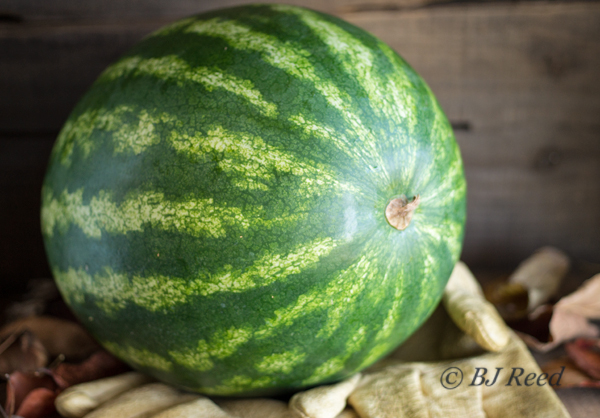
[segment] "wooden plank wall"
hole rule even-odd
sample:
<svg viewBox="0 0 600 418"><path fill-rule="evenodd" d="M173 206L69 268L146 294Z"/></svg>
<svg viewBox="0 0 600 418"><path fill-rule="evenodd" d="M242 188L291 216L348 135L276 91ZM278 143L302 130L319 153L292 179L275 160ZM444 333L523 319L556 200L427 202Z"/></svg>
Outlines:
<svg viewBox="0 0 600 418"><path fill-rule="evenodd" d="M511 268L538 247L547 244L559 246L580 259L600 262L600 2L564 3L528 2L453 2L418 0L363 1L353 0L318 1L310 0L291 2L333 13L376 34L403 55L432 87L453 125L463 153L468 181L468 223L463 259L474 266ZM39 189L53 140L72 107L102 69L148 33L177 18L240 1L146 0L128 1L0 0L0 285L7 290L22 288L27 278L49 275L39 231Z"/></svg>

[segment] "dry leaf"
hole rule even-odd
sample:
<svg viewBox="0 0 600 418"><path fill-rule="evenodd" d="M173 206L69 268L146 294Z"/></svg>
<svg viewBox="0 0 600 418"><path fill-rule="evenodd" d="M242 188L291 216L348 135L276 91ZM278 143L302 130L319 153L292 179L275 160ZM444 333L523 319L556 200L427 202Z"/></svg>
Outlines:
<svg viewBox="0 0 600 418"><path fill-rule="evenodd" d="M562 376L560 380L560 385L557 389L576 387L596 387L600 388L600 381L592 381L589 376L582 372L569 357L561 357L561 358L550 361L544 364L541 368L543 372L549 375L557 373L562 373Z"/></svg>
<svg viewBox="0 0 600 418"><path fill-rule="evenodd" d="M40 278L36 279L32 279L28 281L28 292L23 296L22 301L11 303L4 312L4 316L10 320L15 320L21 318L42 314L46 309L49 302L59 298L59 292L53 279L49 278Z"/></svg>
<svg viewBox="0 0 600 418"><path fill-rule="evenodd" d="M43 418L51 414L55 411L54 405L54 401L56 397L56 391L42 387L35 389L28 393L28 394L17 411L16 410L16 415L24 418Z"/></svg>
<svg viewBox="0 0 600 418"><path fill-rule="evenodd" d="M556 305L554 306L554 312L550 321L549 327L554 343L559 343L570 340L577 337L585 337L594 338L599 336L600 332L597 326L591 323L584 317L576 313L567 311Z"/></svg>
<svg viewBox="0 0 600 418"><path fill-rule="evenodd" d="M90 354L99 349L98 345L80 325L74 322L47 316L34 316L17 320L3 327L0 331L0 340L13 333L28 330L38 338L51 357L55 357L62 354L69 360L79 360L87 358Z"/></svg>
<svg viewBox="0 0 600 418"><path fill-rule="evenodd" d="M583 283L581 287L574 292L567 296L562 298L556 305L557 308L591 319L600 319L600 274L595 275L595 276Z"/></svg>
<svg viewBox="0 0 600 418"><path fill-rule="evenodd" d="M521 336L528 346L542 352L546 352L565 342L578 337L585 338L595 338L600 336L600 328L587 319L600 318L600 275L597 275L585 282L579 289L567 296L562 298L552 307L548 305L542 305L532 312L527 319L514 323L510 323L511 327L521 332Z"/></svg>
<svg viewBox="0 0 600 418"><path fill-rule="evenodd" d="M544 344L551 340L549 324L554 312L553 305L546 304L537 308L526 317L515 321L509 321L508 324L511 328L517 331L521 334L525 334L529 337L535 340L540 344Z"/></svg>
<svg viewBox="0 0 600 418"><path fill-rule="evenodd" d="M514 320L522 318L526 316L528 312L528 291L522 284L516 283L509 283L505 277L486 284L484 293L487 300L495 306L501 316L506 320Z"/></svg>
<svg viewBox="0 0 600 418"><path fill-rule="evenodd" d="M14 372L8 377L6 410L11 414L23 408L27 411L31 411L32 416L37 416L35 411L47 411L46 404L50 398L49 393L37 390L44 387L53 393L51 411L54 411L54 397L62 390L74 384L88 381L120 373L128 367L106 352L100 351L81 364L74 364L62 363L52 370L42 369L35 373Z"/></svg>
<svg viewBox="0 0 600 418"><path fill-rule="evenodd" d="M545 353L574 338L581 337L596 338L599 334L599 329L582 316L558 309L553 309L549 307L551 316L550 320L547 319L547 312L545 312L541 320L530 320L527 326L516 324L510 324L517 332L521 338L526 343L528 347L540 352ZM526 322L521 320L521 324Z"/></svg>
<svg viewBox="0 0 600 418"><path fill-rule="evenodd" d="M543 305L531 313L528 318L508 324L514 329L530 348L540 352L547 352L555 348L565 342L578 337L588 337L593 338L599 335L599 329L585 318L579 315L548 305Z"/></svg>
<svg viewBox="0 0 600 418"><path fill-rule="evenodd" d="M528 293L528 309L529 313L539 306L549 301L552 297L556 295L562 281L568 272L570 265L569 257L564 252L552 247L543 247L537 251L531 256L520 264L508 280L509 283L515 284L519 284L526 288Z"/></svg>
<svg viewBox="0 0 600 418"><path fill-rule="evenodd" d="M5 409L10 416L17 410L19 409L29 393L38 388L44 388L53 392L57 389L57 385L50 376L38 373L25 373L17 371L10 374L7 379L6 398L6 402Z"/></svg>
<svg viewBox="0 0 600 418"><path fill-rule="evenodd" d="M102 350L95 353L82 363L77 364L61 363L55 368L49 371L59 386L64 389L73 385L112 376L122 373L128 370L128 366L106 351Z"/></svg>
<svg viewBox="0 0 600 418"><path fill-rule="evenodd" d="M566 350L568 355L579 368L594 379L600 380L600 340L586 339L581 338L565 345Z"/></svg>
<svg viewBox="0 0 600 418"><path fill-rule="evenodd" d="M35 316L15 321L7 325L0 330L0 335L11 332L18 332L27 330L36 335L52 357L62 354L68 359L80 359L88 357L92 352L97 350L98 346L81 326L73 322L51 317L43 316Z"/></svg>
<svg viewBox="0 0 600 418"><path fill-rule="evenodd" d="M531 256L520 264L512 275L509 277L508 282L523 285L528 291L528 310L531 311L537 307L549 301L551 297L556 295L562 280L568 272L570 265L570 261L567 255L560 250L552 247L545 247L538 250Z"/></svg>
<svg viewBox="0 0 600 418"><path fill-rule="evenodd" d="M35 335L28 331L16 331L7 336L0 345L0 375L10 374L15 371L32 372L47 365L48 359L48 354L42 344Z"/></svg>

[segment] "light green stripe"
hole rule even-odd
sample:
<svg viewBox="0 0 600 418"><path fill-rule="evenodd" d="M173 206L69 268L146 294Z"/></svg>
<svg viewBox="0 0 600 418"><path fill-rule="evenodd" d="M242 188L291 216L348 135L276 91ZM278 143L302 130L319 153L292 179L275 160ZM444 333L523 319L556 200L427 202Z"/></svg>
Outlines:
<svg viewBox="0 0 600 418"><path fill-rule="evenodd" d="M339 314L334 314L326 332L330 333L339 325L343 311L353 305L352 301L368 282L374 280L379 275L379 271L369 260L376 259L380 252L367 246L362 256L352 265L347 269L343 271L324 289L318 289L300 296L295 303L274 312L274 316L266 320L264 325L256 331L255 338L267 338L280 331L282 327L291 326L295 320L306 315L335 306L340 310Z"/></svg>
<svg viewBox="0 0 600 418"><path fill-rule="evenodd" d="M346 361L354 354L358 352L363 345L367 342L366 337L366 327L362 325L354 334L347 344L344 352L335 357L331 358L326 361L314 371L312 375L303 381L303 385L312 385L323 381L344 369Z"/></svg>
<svg viewBox="0 0 600 418"><path fill-rule="evenodd" d="M57 139L57 148L62 150L62 163L68 166L75 144L80 148L85 158L100 144L90 138L94 130L112 132L112 139L116 153L132 152L138 155L161 139L155 130L156 124L171 122L174 128L185 126L173 116L166 113L151 115L145 110L141 110L138 114L133 106L121 105L111 110L100 108L86 111L73 120L68 120ZM215 70L204 67L191 68L187 63L176 56L172 55L164 57L144 59L140 57L129 57L111 66L99 78L105 81L115 80L128 74L141 75L150 75L160 80L173 81L181 86L186 82L193 82L203 85L208 91L223 89L242 98L255 107L264 115L272 118L277 116L277 109L275 104L266 101L250 80L244 80L220 70ZM129 123L126 118L138 118L137 123Z"/></svg>
<svg viewBox="0 0 600 418"><path fill-rule="evenodd" d="M403 291L402 286L398 285L396 288L394 296L394 300L391 307L388 312L380 329L376 335L375 340L378 341L387 340L391 335L394 326L399 323L400 311L399 309Z"/></svg>
<svg viewBox="0 0 600 418"><path fill-rule="evenodd" d="M401 284L396 287L394 295L394 300L385 318L381 327L377 333L374 339L375 342L383 342L374 346L370 351L359 368L361 369L373 363L385 353L391 347L384 341L388 340L394 330L395 325L399 323L401 311L399 309L403 291Z"/></svg>
<svg viewBox="0 0 600 418"><path fill-rule="evenodd" d="M295 45L289 42L283 43L273 36L253 31L249 28L237 22L216 18L204 21L198 21L189 25L186 31L199 34L221 38L228 42L232 47L243 50L252 50L260 53L264 60L275 67L283 70L288 74L300 79L310 81L323 96L331 106L340 111L346 122L361 140L363 147L357 148L357 152L363 152L372 165L383 167L381 158L376 148L377 139L366 129L358 116L352 112L348 105L353 99L347 94L342 92L331 82L318 76L315 69L309 60L310 52L305 50L297 49ZM379 170L380 175L387 175L384 170Z"/></svg>
<svg viewBox="0 0 600 418"><path fill-rule="evenodd" d="M92 276L83 269L70 269L66 271L55 270L54 274L64 294L69 296L69 303L86 304L86 296L94 298L97 305L106 313L111 314L126 307L130 303L134 303L151 311L160 311L185 303L191 298L197 295L207 296L219 292L243 292L255 288L269 285L276 281L281 281L318 263L321 258L327 256L339 243L329 238L313 240L312 242L298 246L287 254L269 254L259 259L249 267L243 270L232 270L231 266L224 266L223 271L218 274L211 276L204 274L200 278L188 279L156 275L147 277L137 276L130 278L125 274L115 272L108 267Z"/></svg>
<svg viewBox="0 0 600 418"><path fill-rule="evenodd" d="M43 196L42 219L42 228L45 235L51 237L56 229L64 232L72 224L78 226L87 237L101 239L103 232L111 234L125 234L129 232L142 232L147 225L165 230L175 230L184 232L194 236L206 236L218 238L226 235L225 226L235 224L241 228L247 228L251 222L242 215L241 209L232 207L221 207L214 204L213 199L189 199L183 202L175 202L165 199L164 194L156 192L141 192L119 204L114 203L111 192L100 191L97 196L92 197L89 204L83 204L83 188L69 194L65 189L58 197L53 197L51 192L46 189Z"/></svg>
<svg viewBox="0 0 600 418"><path fill-rule="evenodd" d="M452 130L438 105L434 105L434 119L432 124L429 144L430 150L428 154L416 155L409 155L413 159L419 158L417 167L414 161L409 164L413 171L417 171L418 182L412 185L418 190L424 190L428 185L435 184L435 190L428 189L426 195L421 196L421 204L431 207L445 207L452 206L457 200L455 194L464 182L462 162L459 149L454 143ZM444 167L444 173L440 177L439 172L439 167Z"/></svg>
<svg viewBox="0 0 600 418"><path fill-rule="evenodd" d="M155 128L158 123L177 123L174 117L164 112L152 115L145 110L138 111L135 107L127 105L120 105L111 110L102 108L89 110L83 113L73 120L69 119L65 124L58 137L55 148L61 150L61 163L66 166L70 166L72 153L76 144L84 157L88 157L100 142L91 139L94 130L111 132L115 153L128 153L139 154L160 141L160 137ZM134 122L130 122L133 118Z"/></svg>
<svg viewBox="0 0 600 418"><path fill-rule="evenodd" d="M277 116L277 109L276 105L265 100L260 91L256 89L251 81L242 79L219 69L212 69L205 67L190 67L188 63L175 55L170 55L159 58L128 57L111 66L99 78L106 81L114 80L127 75L149 75L160 80L175 82L180 87L189 82L197 83L203 86L209 91L217 89L223 89L244 99L256 107L264 115L272 118Z"/></svg>
<svg viewBox="0 0 600 418"><path fill-rule="evenodd" d="M416 126L417 122L415 115L408 110L415 107L414 99L409 93L407 87L411 87L410 82L401 71L394 71L385 78L382 78L375 67L376 60L372 50L362 42L340 27L324 19L320 15L309 10L285 5L273 5L272 7L279 11L296 15L308 26L318 38L328 46L330 54L340 61L345 71L360 84L367 94L373 111L393 123L398 127L407 122L411 130ZM407 138L397 138L401 143L409 139Z"/></svg>
<svg viewBox="0 0 600 418"><path fill-rule="evenodd" d="M214 365L214 359L222 359L230 356L237 351L237 348L247 342L250 338L252 334L250 329L241 329L232 328L225 330L220 330L211 337L209 341L202 339L198 341L197 347L188 350L178 351L170 351L169 354L177 363L190 369L202 371L210 370Z"/></svg>
<svg viewBox="0 0 600 418"><path fill-rule="evenodd" d="M461 160L459 155L455 158L450 160L450 165L446 164L446 168L444 174L438 179L436 179L435 188L428 189L426 194L421 195L421 205L431 208L445 208L453 205L462 199L466 193L466 183L463 176L463 169ZM421 191L429 179L424 172L423 177L419 184L415 185L415 187L421 186ZM423 170L423 172L428 171L433 173L433 162L430 170Z"/></svg>
<svg viewBox="0 0 600 418"><path fill-rule="evenodd" d="M460 240L455 238L460 236L463 228L463 225L459 222L447 222L439 225L429 225L421 227L419 232L424 235L429 235L429 238L438 243L438 245L442 245L443 241L447 246L454 258L458 258L462 248Z"/></svg>
<svg viewBox="0 0 600 418"><path fill-rule="evenodd" d="M172 370L173 366L172 361L146 349L137 349L133 347L120 345L116 343L108 341L104 341L103 346L116 356L129 362L141 367L147 367L159 370L168 371Z"/></svg>
<svg viewBox="0 0 600 418"><path fill-rule="evenodd" d="M431 254L427 253L423 261L422 272L422 279L419 284L420 286L420 292L418 297L419 305L413 310L416 312L423 313L427 312L427 307L435 307L436 298L439 290L438 273L441 270L442 266L440 265L441 257L435 257ZM410 328L415 330L423 319L422 315L413 315ZM433 248L439 248L438 244Z"/></svg>
<svg viewBox="0 0 600 418"><path fill-rule="evenodd" d="M143 110L138 114L134 114L134 109L128 106L119 106L111 112L103 110L94 110L83 114L72 123L71 131L86 154L92 151L91 138L92 130L88 125L92 119L96 118L99 129L113 132L114 153L141 153L148 147L156 144L164 139L178 152L188 155L204 156L216 151L222 154L217 164L224 172L234 174L229 178L233 186L247 190L257 189L268 190L267 182L274 180L275 172L291 174L304 177L299 189L290 192L307 197L329 190L358 192L357 188L351 184L338 182L334 173L322 164L310 164L299 161L291 155L265 143L262 138L244 133L230 131L220 126L207 127L207 135L199 133L192 135L184 133L185 129L176 129L185 125L173 115L164 113L154 116ZM155 127L160 124L167 124L171 135L160 135ZM137 118L137 123L127 123L129 118ZM352 154L349 148L347 154Z"/></svg>
<svg viewBox="0 0 600 418"><path fill-rule="evenodd" d="M219 395L238 394L242 391L247 391L250 389L258 389L272 386L274 378L269 376L255 377L244 375L238 375L223 381L222 384L211 388L200 387L196 388L209 395Z"/></svg>
<svg viewBox="0 0 600 418"><path fill-rule="evenodd" d="M276 172L287 173L303 177L299 190L291 191L305 197L323 193L327 190L347 191L358 192L357 188L351 184L338 181L334 173L329 170L322 164L309 164L299 161L292 156L267 144L259 137L244 133L232 132L218 125L209 129L207 135L197 134L193 136L173 133L171 140L174 148L184 154L201 156L213 151L219 152L223 154L218 163L219 167L225 172L235 174L229 179L235 186L244 189L255 189L268 190L265 182L273 180Z"/></svg>
<svg viewBox="0 0 600 418"><path fill-rule="evenodd" d="M305 115L292 115L288 120L301 129L309 137L313 137L326 142L334 143L338 149L342 151L350 160L362 163L362 165L371 169L373 173L377 173L377 166L372 164L373 159L368 156L361 147L356 147L354 141L349 140L345 134L336 131L328 126L320 124L310 119Z"/></svg>
<svg viewBox="0 0 600 418"><path fill-rule="evenodd" d="M359 280L348 283L348 287L343 299L344 304L335 304L329 307L327 320L317 334L317 338L329 338L341 325L344 319L348 316L349 312L354 310L356 301L361 295L367 283L367 280ZM358 263L356 268L364 269L368 269L367 258Z"/></svg>
<svg viewBox="0 0 600 418"><path fill-rule="evenodd" d="M255 366L258 371L262 373L267 373L271 374L276 373L283 373L287 374L293 371L294 367L301 363L306 356L306 353L300 352L297 348L291 351L285 351L281 353L275 353L262 358L259 363Z"/></svg>

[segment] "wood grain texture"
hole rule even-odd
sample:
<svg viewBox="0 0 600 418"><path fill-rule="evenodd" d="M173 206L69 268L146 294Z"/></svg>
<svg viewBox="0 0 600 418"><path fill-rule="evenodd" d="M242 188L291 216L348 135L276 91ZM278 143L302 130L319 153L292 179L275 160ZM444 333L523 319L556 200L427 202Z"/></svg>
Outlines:
<svg viewBox="0 0 600 418"><path fill-rule="evenodd" d="M462 4L410 10L345 12L337 14L386 40L427 80L455 127L465 162L468 183L468 224L463 258L472 265L513 267L539 246L553 244L581 259L600 260L600 3L549 4L549 3ZM24 277L33 272L19 251L42 247L38 231L39 186L51 137L55 135L78 99L105 67L145 35L169 21L170 15L163 15L164 5L157 0L144 3L163 7L153 15L150 7L142 17L132 15L127 23L109 19L100 12L98 20L77 21L70 18L81 16L66 7L85 9L79 3L55 0L40 7L39 16L51 19L39 21L29 17L21 24L0 24L0 144L2 144L2 163L15 160L1 171L0 239L3 251L9 251L11 257L0 255L0 277ZM193 2L174 2L184 15ZM16 224L27 226L20 235L16 226L8 225L11 216ZM23 1L20 11L35 9ZM115 6L137 10L133 5ZM37 173L30 181L28 171Z"/></svg>
<svg viewBox="0 0 600 418"><path fill-rule="evenodd" d="M49 277L50 273L45 256L40 227L41 187L46 166L53 142L53 137L33 137L8 138L0 138L0 293L17 292L23 291L26 287L28 278Z"/></svg>
<svg viewBox="0 0 600 418"><path fill-rule="evenodd" d="M59 23L0 25L0 89L3 93L0 97L0 133L57 133L78 100L106 66L118 59L123 53L147 34L163 25L164 21L121 24L73 24Z"/></svg>
<svg viewBox="0 0 600 418"><path fill-rule="evenodd" d="M557 394L569 412L572 418L593 418L597 417L600 410L600 397L598 393L598 389L584 388L571 388L569 389L561 389L557 390Z"/></svg>
<svg viewBox="0 0 600 418"><path fill-rule="evenodd" d="M218 8L229 7L242 4L259 3L280 3L297 5L336 14L352 12L380 10L386 11L420 7L427 5L443 3L452 0L331 0L327 1L313 0L267 0L263 1L249 0L172 0L168 1L160 0L89 0L84 2L69 0L0 0L0 11L9 19L18 21L45 20L51 19L66 20L120 21L134 19L155 19L159 18L174 19Z"/></svg>

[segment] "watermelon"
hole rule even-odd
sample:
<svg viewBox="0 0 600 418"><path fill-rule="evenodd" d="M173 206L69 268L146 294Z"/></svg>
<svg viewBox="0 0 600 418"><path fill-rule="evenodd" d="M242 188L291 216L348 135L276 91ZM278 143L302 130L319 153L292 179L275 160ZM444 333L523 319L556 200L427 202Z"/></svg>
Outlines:
<svg viewBox="0 0 600 418"><path fill-rule="evenodd" d="M303 8L279 5L253 5L213 11L179 21L150 35L102 73L68 118L54 145L42 191L42 229L49 262L63 297L80 320L108 350L141 371L180 387L210 395L257 395L287 392L344 378L374 363L413 333L434 310L461 249L464 228L466 187L459 149L447 120L428 86L408 64L381 40L340 19Z"/></svg>

